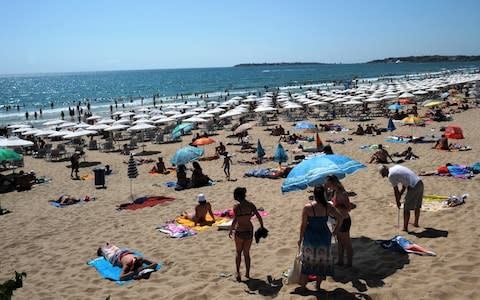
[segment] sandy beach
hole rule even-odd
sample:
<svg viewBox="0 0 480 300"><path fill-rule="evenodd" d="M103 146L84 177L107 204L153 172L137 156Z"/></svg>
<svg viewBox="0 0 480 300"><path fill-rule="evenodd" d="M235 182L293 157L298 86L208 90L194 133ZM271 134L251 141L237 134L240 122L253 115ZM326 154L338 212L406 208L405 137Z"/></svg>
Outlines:
<svg viewBox="0 0 480 300"><path fill-rule="evenodd" d="M258 167L277 167L277 162L267 162L260 166L238 164L238 160L250 160L255 154L239 153L240 146L227 145L227 151L233 154L232 177L237 181L226 181L220 160L200 162L205 174L218 181L214 186L179 191L163 186L164 182L175 181L175 174L161 175L148 174L154 163L138 165L139 176L132 182L134 196L173 196L175 200L166 204L133 211L116 211L116 206L130 201L130 180L127 176L127 155L86 150L79 175L93 174L92 169L96 162L111 166L114 174L106 178L106 189L96 189L93 180L70 180L70 161L52 162L25 156L25 171L34 170L37 175L53 179L50 183L36 185L29 191L0 194L1 206L13 212L0 217L1 246L0 263L0 283L11 278L15 270L28 273L23 287L14 291L14 299L105 299L108 295L113 299L257 299L265 298L302 299L479 299L480 293L477 288L480 277L480 259L478 254L479 220L478 196L480 192L480 175L468 180L436 176L422 177L425 185L425 194L448 195L470 194L465 204L454 208L422 212L419 228L410 227L411 233L401 233L397 225L397 215L392 186L376 172L378 165L368 163L372 152L361 150L361 145L383 143L390 153L403 151L409 144L383 142L390 133L375 136L351 136L349 132L320 132L321 140L353 138L344 144L331 144L335 153L345 155L366 164L367 168L358 171L342 180L347 190L356 194L350 200L357 207L351 211L352 223L351 233L354 251L353 268L337 267L335 276L322 283L322 291L314 292L314 284L309 284L312 292L306 296L297 294L298 285L287 285L283 273L291 266L296 253L302 207L308 202L309 190L281 194L282 179L263 179L243 176L246 170ZM234 205L233 191L236 186L247 187L247 198L269 213L263 220L270 236L252 247L252 280L235 282L234 243L228 236L228 231L219 231L215 226L192 237L175 239L155 229L187 210L192 211L196 203L196 195L203 192L215 211L230 208ZM397 127L396 135L439 135L441 126L453 124L463 127L465 139L457 141L473 148L470 152L443 152L430 149L432 144L412 144L413 150L421 158L402 163L416 172L429 171L447 163L471 164L480 160L479 109L471 109L453 115L453 121L428 123L425 127ZM94 268L85 263L95 258L97 247L107 241L120 246L138 250L163 266L147 280L140 280L121 286L100 277ZM437 256L406 255L384 249L376 241L389 239L398 234L434 252ZM260 139L268 157L272 157L279 139L258 125L249 131L253 143ZM182 143L158 145L147 142L145 151L162 151L159 155L144 156L155 160L162 155L168 164L176 149L189 143L190 136L185 136ZM95 201L60 209L49 205L48 200L57 199L62 193L78 197L88 195L96 197ZM231 133L227 128L212 137L218 142L238 142L226 136ZM341 118L333 122L353 129L358 124ZM270 128L280 124L292 132L292 122L269 123ZM205 146L205 156L213 154L217 143ZM369 121L386 128L387 121L384 117ZM283 143L292 160L294 146ZM313 147L314 141L303 145Z"/></svg>

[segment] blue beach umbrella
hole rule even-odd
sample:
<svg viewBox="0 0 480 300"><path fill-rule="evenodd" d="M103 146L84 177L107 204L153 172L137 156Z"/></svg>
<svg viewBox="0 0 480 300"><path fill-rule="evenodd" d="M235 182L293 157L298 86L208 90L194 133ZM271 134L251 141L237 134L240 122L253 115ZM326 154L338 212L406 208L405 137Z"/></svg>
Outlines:
<svg viewBox="0 0 480 300"><path fill-rule="evenodd" d="M367 167L364 165L348 157L340 155L333 154L331 155L319 155L305 158L305 159L291 170L281 187L282 193L306 189L309 186L313 186L325 183L325 177L331 174L336 175L339 179L344 178L347 174L351 174L360 169Z"/></svg>
<svg viewBox="0 0 480 300"><path fill-rule="evenodd" d="M297 130L304 129L310 129L315 128L315 125L307 121L301 121L296 124L294 128Z"/></svg>
<svg viewBox="0 0 480 300"><path fill-rule="evenodd" d="M288 156L282 145L279 143L277 146L274 157L274 161L279 163L280 165L283 161L284 162L288 161Z"/></svg>
<svg viewBox="0 0 480 300"><path fill-rule="evenodd" d="M443 99L448 98L449 94L448 92L445 92L443 93L439 96Z"/></svg>
<svg viewBox="0 0 480 300"><path fill-rule="evenodd" d="M393 122L393 119L391 118L389 118L387 128L389 131L393 131L397 129L396 128Z"/></svg>
<svg viewBox="0 0 480 300"><path fill-rule="evenodd" d="M192 130L193 126L193 124L191 123L181 123L174 128L171 133L172 138L178 138L181 136L182 132L186 133Z"/></svg>
<svg viewBox="0 0 480 300"><path fill-rule="evenodd" d="M170 161L173 165L176 165L187 164L188 162L196 160L204 154L204 150L202 148L190 146L186 146L188 147L179 148L181 149L177 150L173 157Z"/></svg>
<svg viewBox="0 0 480 300"><path fill-rule="evenodd" d="M389 110L399 110L404 109L404 106L397 103L393 104L392 104L389 106L388 107Z"/></svg>
<svg viewBox="0 0 480 300"><path fill-rule="evenodd" d="M259 158L263 158L265 156L265 152L261 144L259 139L258 138L257 145L257 157Z"/></svg>

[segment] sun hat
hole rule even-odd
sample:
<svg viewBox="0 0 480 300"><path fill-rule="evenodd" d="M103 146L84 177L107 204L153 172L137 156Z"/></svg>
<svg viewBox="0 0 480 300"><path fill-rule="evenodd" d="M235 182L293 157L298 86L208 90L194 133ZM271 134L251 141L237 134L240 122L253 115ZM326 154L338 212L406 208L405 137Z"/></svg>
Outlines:
<svg viewBox="0 0 480 300"><path fill-rule="evenodd" d="M201 194L198 194L197 199L197 200L200 204L200 202L205 202L206 200L205 196L202 192Z"/></svg>

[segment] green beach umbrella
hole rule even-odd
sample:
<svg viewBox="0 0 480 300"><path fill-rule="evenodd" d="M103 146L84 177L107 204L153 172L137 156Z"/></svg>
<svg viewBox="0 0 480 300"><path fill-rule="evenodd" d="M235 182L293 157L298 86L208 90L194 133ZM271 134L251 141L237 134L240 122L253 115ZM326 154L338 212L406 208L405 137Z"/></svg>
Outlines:
<svg viewBox="0 0 480 300"><path fill-rule="evenodd" d="M17 161L22 159L22 155L20 154L19 154L13 150L5 148L0 148L0 161Z"/></svg>

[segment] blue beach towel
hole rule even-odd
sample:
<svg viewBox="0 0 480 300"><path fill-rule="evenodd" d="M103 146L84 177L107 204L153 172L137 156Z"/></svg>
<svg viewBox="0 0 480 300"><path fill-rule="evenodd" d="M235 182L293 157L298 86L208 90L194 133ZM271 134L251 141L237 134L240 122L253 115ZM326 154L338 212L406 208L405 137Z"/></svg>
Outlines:
<svg viewBox="0 0 480 300"><path fill-rule="evenodd" d="M49 202L52 206L59 208L63 208L68 207L74 205L80 204L84 204L86 202L82 200L80 201L79 202L67 205L64 205L60 203L56 202L53 201Z"/></svg>
<svg viewBox="0 0 480 300"><path fill-rule="evenodd" d="M174 181L169 181L165 182L161 185L164 185L166 187L171 187L175 188L176 186L176 182Z"/></svg>
<svg viewBox="0 0 480 300"><path fill-rule="evenodd" d="M385 142L394 143L407 143L411 141L407 139L402 140L398 139L399 140L395 139L385 139Z"/></svg>
<svg viewBox="0 0 480 300"><path fill-rule="evenodd" d="M100 275L102 277L110 280L120 285L124 285L133 281L133 279L123 281L119 280L122 269L118 266L114 266L107 260L103 257L99 257L86 263L94 267ZM139 252L134 252L135 255L140 256L144 256ZM155 271L160 269L162 265L158 264Z"/></svg>

